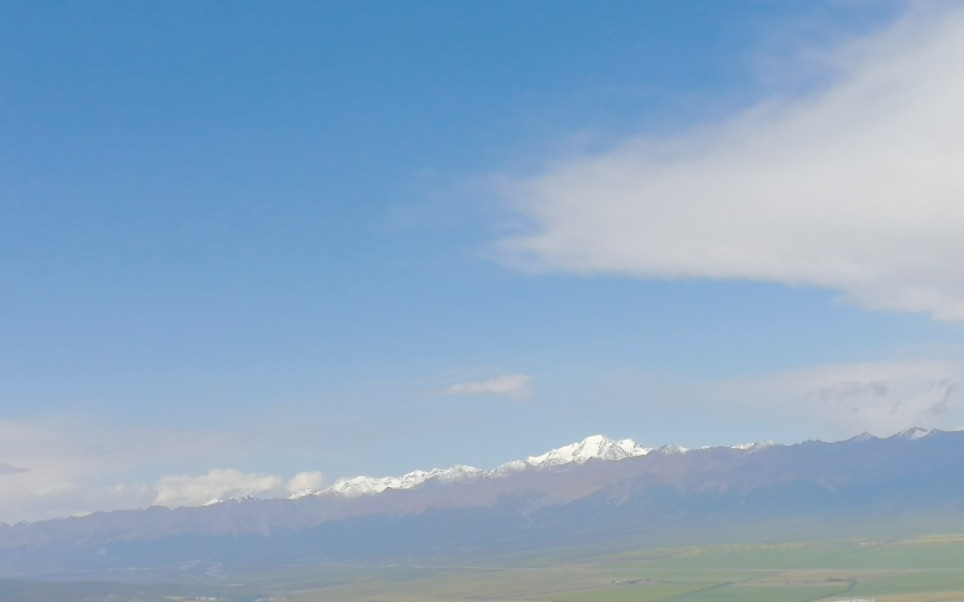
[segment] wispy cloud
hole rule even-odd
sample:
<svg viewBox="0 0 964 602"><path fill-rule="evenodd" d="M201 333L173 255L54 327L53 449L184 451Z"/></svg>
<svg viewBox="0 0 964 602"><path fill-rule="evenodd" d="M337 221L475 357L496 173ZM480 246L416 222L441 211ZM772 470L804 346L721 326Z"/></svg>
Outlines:
<svg viewBox="0 0 964 602"><path fill-rule="evenodd" d="M914 426L933 428L956 429L964 425L964 398L961 394L961 385L964 381L964 363L944 360L906 360L901 361L822 365L758 377L714 383L706 387L705 396L724 400L728 406L770 420L778 419L809 425L809 431L844 437L864 431L880 434L889 434Z"/></svg>
<svg viewBox="0 0 964 602"><path fill-rule="evenodd" d="M506 195L529 228L500 242L500 255L507 261L530 268L590 273L619 273L638 277L744 279L823 287L841 291L847 300L869 308L926 312L939 319L964 321L964 274L955 261L964 254L964 110L964 9L951 3L939 14L912 14L886 32L839 49L832 58L835 82L803 98L774 98L718 124L667 138L633 138L612 149L551 165L540 174L507 186Z"/></svg>
<svg viewBox="0 0 964 602"><path fill-rule="evenodd" d="M533 377L521 374L507 374L483 380L462 382L454 384L445 389L444 394L458 396L497 396L518 400L528 398L531 394Z"/></svg>

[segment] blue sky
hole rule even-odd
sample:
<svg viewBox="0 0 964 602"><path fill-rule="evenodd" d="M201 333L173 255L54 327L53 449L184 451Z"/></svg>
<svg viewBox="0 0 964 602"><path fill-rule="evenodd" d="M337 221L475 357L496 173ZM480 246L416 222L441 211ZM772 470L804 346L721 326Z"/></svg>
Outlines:
<svg viewBox="0 0 964 602"><path fill-rule="evenodd" d="M964 376L964 279L959 272L964 121L958 72L964 57L961 7L941 3L752 1L451 3L6 2L0 9L0 437L0 520L19 520L231 492L276 493L296 474L314 485L358 473L381 475L459 463L488 467L600 432L649 444L726 445L770 437L785 442L846 437L865 430L885 435L915 424L940 428L964 427L958 383Z"/></svg>

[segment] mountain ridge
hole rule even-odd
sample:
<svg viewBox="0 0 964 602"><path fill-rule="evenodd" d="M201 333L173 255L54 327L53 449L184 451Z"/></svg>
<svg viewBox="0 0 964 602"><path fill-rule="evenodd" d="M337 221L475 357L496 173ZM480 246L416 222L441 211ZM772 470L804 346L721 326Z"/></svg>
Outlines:
<svg viewBox="0 0 964 602"><path fill-rule="evenodd" d="M644 447L630 438L616 440L600 434L595 434L573 443L552 449L542 454L528 457L524 460L512 460L491 469L481 469L468 465L458 464L446 469L415 470L399 476L373 477L362 475L338 478L330 487L314 490L302 490L288 497L295 500L310 495L327 495L331 494L353 497L381 493L389 489L411 489L431 480L454 481L481 478L500 478L513 473L529 469L545 469L589 462L594 460L605 461L615 461L642 456L655 452L664 453L686 453L689 449L673 444L667 444L657 448ZM761 445L776 445L771 439L762 442L733 446L733 449L751 449Z"/></svg>

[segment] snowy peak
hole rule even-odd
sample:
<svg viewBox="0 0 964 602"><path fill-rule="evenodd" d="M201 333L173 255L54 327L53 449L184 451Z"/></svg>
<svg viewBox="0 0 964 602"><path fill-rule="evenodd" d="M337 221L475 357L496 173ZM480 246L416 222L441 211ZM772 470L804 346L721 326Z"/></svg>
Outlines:
<svg viewBox="0 0 964 602"><path fill-rule="evenodd" d="M932 433L931 430L914 426L897 434L893 437L910 440L917 440L926 437Z"/></svg>
<svg viewBox="0 0 964 602"><path fill-rule="evenodd" d="M657 453L665 455L676 454L681 454L685 453L689 451L689 449L679 445L673 444L668 444L662 446L657 449Z"/></svg>
<svg viewBox="0 0 964 602"><path fill-rule="evenodd" d="M739 444L731 447L731 449L742 451L753 451L779 445L774 440L770 439L765 440L752 443Z"/></svg>
<svg viewBox="0 0 964 602"><path fill-rule="evenodd" d="M525 462L530 466L539 468L564 465L572 463L582 464L590 460L619 460L631 457L646 455L652 450L639 445L631 439L613 440L601 435L593 435L582 441L551 450L542 455L529 457Z"/></svg>
<svg viewBox="0 0 964 602"><path fill-rule="evenodd" d="M527 459L508 462L494 469L484 471L471 466L459 465L446 469L435 469L428 471L417 470L398 477L380 477L358 476L340 479L323 491L300 491L291 497L295 499L309 495L336 495L346 497L356 497L381 493L387 490L400 490L411 489L433 480L449 483L484 478L500 478L530 469L541 469L574 464L583 464L591 460L615 461L648 454L653 450L641 446L631 439L613 440L601 435L593 435L580 442L573 443Z"/></svg>
<svg viewBox="0 0 964 602"><path fill-rule="evenodd" d="M859 443L879 439L867 431L865 431L860 434L850 438L845 441L847 443Z"/></svg>
<svg viewBox="0 0 964 602"><path fill-rule="evenodd" d="M918 426L914 426L885 438L878 437L866 432L846 440L849 443L859 443L872 441L891 440L903 440L916 441L927 437L933 434L943 432L938 430L926 429Z"/></svg>

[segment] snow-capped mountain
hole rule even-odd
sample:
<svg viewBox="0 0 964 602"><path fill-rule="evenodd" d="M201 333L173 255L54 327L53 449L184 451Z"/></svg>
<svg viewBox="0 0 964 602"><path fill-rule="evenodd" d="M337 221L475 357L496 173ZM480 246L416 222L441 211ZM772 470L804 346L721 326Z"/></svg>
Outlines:
<svg viewBox="0 0 964 602"><path fill-rule="evenodd" d="M359 476L339 479L328 488L317 491L301 491L291 497L295 499L309 495L338 495L348 497L356 497L381 493L390 489L411 489L432 480L451 482L485 478L498 478L529 469L545 469L573 464L583 464L591 460L614 461L646 455L654 450L639 445L631 439L614 440L602 435L592 435L580 441L554 449L537 456L531 456L525 460L510 461L493 469L485 470L460 464L447 469L417 470L398 476L379 477ZM666 446L660 450L671 448L675 451L687 451L679 446Z"/></svg>
<svg viewBox="0 0 964 602"><path fill-rule="evenodd" d="M313 495L328 496L333 495L351 498L382 493L388 490L412 489L432 480L446 483L479 479L497 479L528 470L544 470L584 464L590 461L617 461L644 456L654 452L662 455L688 453L690 449L670 443L657 448L644 447L630 438L615 440L597 433L579 441L521 460L510 461L491 469L480 469L472 466L458 465L446 469L416 470L400 476L373 477L369 476L357 476L341 478L327 488L319 490L304 489L290 496L291 500ZM777 445L772 439L759 442L736 445L730 449L751 451Z"/></svg>
<svg viewBox="0 0 964 602"><path fill-rule="evenodd" d="M641 446L631 439L626 439L615 441L602 435L593 435L582 441L551 450L541 455L529 457L526 462L529 466L540 468L563 465L572 463L581 464L591 460L601 460L614 461L648 454L653 450Z"/></svg>
<svg viewBox="0 0 964 602"><path fill-rule="evenodd" d="M303 489L292 495L288 499L298 499L310 496L336 496L352 498L378 494L391 490L413 489L430 481L449 483L482 479L498 479L529 470L546 470L584 464L590 461L614 462L648 455L654 453L661 455L684 454L690 452L688 448L670 443L657 448L644 447L631 439L611 439L603 435L591 435L580 441L556 448L536 456L530 456L524 460L513 460L488 470L460 464L449 468L434 468L430 470L415 470L400 476L372 477L364 475L340 478L327 488L319 490ZM729 448L738 451L757 451L780 445L771 439L734 445ZM914 427L893 436L916 441L931 434L930 430ZM861 441L877 438L867 433L850 440ZM211 500L208 504L218 503L222 500Z"/></svg>

